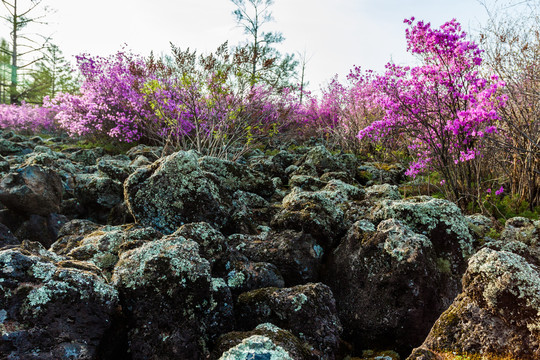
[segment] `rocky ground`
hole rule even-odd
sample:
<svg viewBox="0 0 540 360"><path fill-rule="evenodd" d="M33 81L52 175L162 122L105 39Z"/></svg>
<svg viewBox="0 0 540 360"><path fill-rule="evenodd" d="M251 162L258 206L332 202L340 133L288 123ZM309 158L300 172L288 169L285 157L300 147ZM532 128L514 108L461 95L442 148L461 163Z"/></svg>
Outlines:
<svg viewBox="0 0 540 360"><path fill-rule="evenodd" d="M70 139L26 137L7 131L0 133L0 359L352 359L540 359L540 222L519 218L509 219L499 239L488 237L494 224L482 215L464 216L454 203L426 196L402 198L397 186L403 179L402 167L362 162L350 154L332 154L323 146L276 149L270 156L256 150L238 163L181 151L164 157L160 148L136 146L123 155L108 156L102 148L82 149L70 145Z"/></svg>

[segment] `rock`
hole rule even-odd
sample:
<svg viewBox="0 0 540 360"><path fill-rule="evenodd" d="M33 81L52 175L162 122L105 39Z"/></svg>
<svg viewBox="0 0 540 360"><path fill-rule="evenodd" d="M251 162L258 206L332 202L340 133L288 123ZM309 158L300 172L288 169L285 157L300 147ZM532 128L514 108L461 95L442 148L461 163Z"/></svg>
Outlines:
<svg viewBox="0 0 540 360"><path fill-rule="evenodd" d="M116 157L106 156L98 159L97 162L97 167L100 172L106 176L121 183L123 183L128 176L135 170L130 167L130 158L127 156L118 156Z"/></svg>
<svg viewBox="0 0 540 360"><path fill-rule="evenodd" d="M141 167L150 165L153 163L149 159L142 155L138 155L135 159L131 161L130 166L135 169Z"/></svg>
<svg viewBox="0 0 540 360"><path fill-rule="evenodd" d="M292 286L302 284L309 282L317 282L319 279L319 272L324 251L315 241L311 235L291 230L284 230L282 231L276 231L264 232L259 235L248 235L236 234L229 236L228 242L231 247L247 256L250 260L258 262L266 262L274 264L278 268L284 279L286 286Z"/></svg>
<svg viewBox="0 0 540 360"><path fill-rule="evenodd" d="M237 324L240 329L249 330L259 324L269 322L279 327L290 331L297 337L313 346L322 359L334 359L339 346L340 336L342 330L340 321L337 315L333 294L329 287L321 283L312 283L283 289L269 288L256 290L241 294L238 299L235 311L237 319Z"/></svg>
<svg viewBox="0 0 540 360"><path fill-rule="evenodd" d="M118 302L117 291L99 275L99 270L89 267L78 268L54 254L48 252L38 244L25 242L19 247L0 251L0 327L2 334L0 342L0 357L8 359L95 359L100 342L110 324L111 318Z"/></svg>
<svg viewBox="0 0 540 360"><path fill-rule="evenodd" d="M537 248L540 244L540 220L535 221L522 217L514 217L506 221L505 226L501 234L501 240L508 241L519 241L531 246L536 246Z"/></svg>
<svg viewBox="0 0 540 360"><path fill-rule="evenodd" d="M372 182L376 181L382 184L386 184L397 185L405 178L405 168L399 164L390 164L378 162L367 162L358 167L358 171L361 173L367 173ZM371 182L371 184L368 182L369 185L373 185Z"/></svg>
<svg viewBox="0 0 540 360"><path fill-rule="evenodd" d="M62 198L62 183L60 177L53 171L42 168L38 166L25 166L5 176L0 182L0 202L10 209L27 214L33 214L45 216L59 211Z"/></svg>
<svg viewBox="0 0 540 360"><path fill-rule="evenodd" d="M271 226L280 229L291 229L299 231L303 231L312 235L325 250L332 248L336 242L344 233L349 225L343 220L345 219L342 207L345 208L349 202L363 199L364 193L361 189L338 180L332 180L322 190L313 192L305 191L295 188L282 200L282 210L272 218Z"/></svg>
<svg viewBox="0 0 540 360"><path fill-rule="evenodd" d="M15 235L20 239L33 241L41 243L45 248L49 248L56 239L58 234L58 232L62 225L66 223L69 220L63 215L56 214L52 213L45 217L37 215L30 215L27 220L20 225L15 232Z"/></svg>
<svg viewBox="0 0 540 360"><path fill-rule="evenodd" d="M266 198L271 197L275 190L273 183L268 176L239 163L213 157L208 156L204 156L198 159L200 167L204 171L215 174L220 179L222 186L232 193L239 190L246 192L253 193Z"/></svg>
<svg viewBox="0 0 540 360"><path fill-rule="evenodd" d="M401 200L401 195L398 189L397 185L382 184L380 185L373 185L365 188L366 195L366 199L374 203L379 200L385 199L390 200Z"/></svg>
<svg viewBox="0 0 540 360"><path fill-rule="evenodd" d="M287 182L288 178L287 174L285 170L297 160L297 156L288 152L284 150L280 150L276 155L268 157L264 157L262 156L250 159L249 167L261 173L263 173L272 178L280 178L283 183Z"/></svg>
<svg viewBox="0 0 540 360"><path fill-rule="evenodd" d="M96 147L91 149L82 149L76 150L70 154L71 160L79 163L86 166L96 165L97 159L105 155L104 149L100 147Z"/></svg>
<svg viewBox="0 0 540 360"><path fill-rule="evenodd" d="M356 182L355 181L353 177L348 173L344 171L339 171L335 172L327 172L323 174L320 176L320 180L326 183L332 180L339 180L343 182L348 184L352 184Z"/></svg>
<svg viewBox="0 0 540 360"><path fill-rule="evenodd" d="M0 155L0 173L5 173L9 172L10 168L10 164L9 163L4 157Z"/></svg>
<svg viewBox="0 0 540 360"><path fill-rule="evenodd" d="M474 253L473 240L466 221L459 208L450 201L423 196L396 201L386 200L380 201L372 211L370 218L376 225L380 220L391 219L398 219L407 225L416 233L426 235L432 243L438 257L449 260L452 265L451 271L456 276L461 277L466 268L466 260Z"/></svg>
<svg viewBox="0 0 540 360"><path fill-rule="evenodd" d="M295 172L299 175L302 174L311 175L313 170L315 171L314 176L319 176L327 172L337 172L346 170L342 163L337 160L335 156L330 153L324 146L320 145L312 148L295 164L301 168ZM302 169L313 169L307 171Z"/></svg>
<svg viewBox="0 0 540 360"><path fill-rule="evenodd" d="M129 208L126 202L122 200L122 202L115 205L110 211L107 218L107 224L112 225L120 225L134 223L135 220L129 210Z"/></svg>
<svg viewBox="0 0 540 360"><path fill-rule="evenodd" d="M31 149L25 145L10 141L11 140L5 140L7 139L3 138L1 139L0 140L0 155L3 156L18 154L20 155L31 152Z"/></svg>
<svg viewBox="0 0 540 360"><path fill-rule="evenodd" d="M289 187L293 188L295 187L307 191L317 191L324 187L326 183L320 180L318 177L306 175L293 175L289 180Z"/></svg>
<svg viewBox="0 0 540 360"><path fill-rule="evenodd" d="M481 214L474 214L465 216L465 221L468 227L469 231L472 236L474 240L474 244L475 250L477 250L486 243L493 241L494 239L490 236L492 231L498 227L498 223L494 220L487 217Z"/></svg>
<svg viewBox="0 0 540 360"><path fill-rule="evenodd" d="M128 177L124 185L125 198L133 216L137 221L146 226L151 226L166 234L171 234L184 224L194 222L207 222L217 229L221 229L228 223L231 204L230 194L224 189L216 176L202 170L197 160L197 155L192 151L187 152L181 151L156 161L151 167L141 168Z"/></svg>
<svg viewBox="0 0 540 360"><path fill-rule="evenodd" d="M14 235L8 227L3 224L0 223L0 248L11 245L18 245L20 242Z"/></svg>
<svg viewBox="0 0 540 360"><path fill-rule="evenodd" d="M113 274L113 282L121 294L122 304L131 327L128 335L131 353L134 359L201 359L209 354L209 346L219 335L232 330L233 323L232 300L230 291L223 280L212 278L208 261L200 257L198 244L182 237L168 236L159 240L148 242L138 248L123 252Z"/></svg>
<svg viewBox="0 0 540 360"><path fill-rule="evenodd" d="M103 176L95 174L80 174L76 176L76 185L74 193L77 200L84 208L88 217L99 222L105 222L113 208L123 202L123 187L121 183L108 177Z"/></svg>
<svg viewBox="0 0 540 360"><path fill-rule="evenodd" d="M201 222L197 223L190 223L182 226L171 236L179 237L183 237L189 240L195 241L199 246L199 253L201 257L209 261L212 270L215 266L220 267L224 267L227 262L231 261L233 254L232 254L226 239L224 235L209 224L205 222Z"/></svg>
<svg viewBox="0 0 540 360"><path fill-rule="evenodd" d="M228 270L223 277L234 296L236 296L242 293L253 290L270 287L283 288L285 284L283 277L275 265L265 262L255 262L251 261L245 257L241 257L229 263L224 267Z"/></svg>
<svg viewBox="0 0 540 360"><path fill-rule="evenodd" d="M260 228L269 224L274 214L275 216L275 209L271 207L269 202L262 197L256 194L237 190L232 197L232 204L233 208L231 217L232 223L227 232L254 234L260 232Z"/></svg>
<svg viewBox="0 0 540 360"><path fill-rule="evenodd" d="M62 229L62 236L52 245L51 249L57 253L79 261L86 261L98 267L109 280L111 278L113 270L119 259L120 254L124 251L140 246L147 242L161 238L162 234L152 228L129 225L121 226L103 226L96 228L94 223L76 223L70 222L68 226L73 227L72 233L68 234L65 228Z"/></svg>
<svg viewBox="0 0 540 360"><path fill-rule="evenodd" d="M437 253L433 244L427 236L413 232L406 224L394 219L382 221L375 230L373 224L364 221L355 223L349 230L347 235L330 257L324 279L331 287L335 297L339 316L345 329L344 339L352 343L358 349L396 349L402 354L409 354L415 344L420 344L425 338L435 320L451 303L460 290L460 276L454 275L451 270L454 266L451 260ZM454 246L459 249L457 242Z"/></svg>
<svg viewBox="0 0 540 360"><path fill-rule="evenodd" d="M520 242L498 242L491 243L482 249L469 260L469 265L463 279L463 291L437 321L421 347L415 350L409 359L438 359L447 354L462 356L495 359L503 358L529 360L540 358L540 252L538 248L528 246Z"/></svg>
<svg viewBox="0 0 540 360"><path fill-rule="evenodd" d="M101 226L88 220L76 219L66 223L59 229L57 241L51 245L50 251L63 256L67 255L71 250L77 246L84 236L93 232L99 229Z"/></svg>
<svg viewBox="0 0 540 360"><path fill-rule="evenodd" d="M131 148L127 151L126 155L130 157L130 159L135 160L140 156L143 156L151 162L158 160L161 156L163 148L161 147L154 147L141 144Z"/></svg>
<svg viewBox="0 0 540 360"><path fill-rule="evenodd" d="M289 331L281 329L273 324L268 323L266 324L261 324L252 331L246 332L231 332L219 338L216 348L213 352L211 359L229 360L246 359L287 360L299 360L318 359L306 344L301 341Z"/></svg>

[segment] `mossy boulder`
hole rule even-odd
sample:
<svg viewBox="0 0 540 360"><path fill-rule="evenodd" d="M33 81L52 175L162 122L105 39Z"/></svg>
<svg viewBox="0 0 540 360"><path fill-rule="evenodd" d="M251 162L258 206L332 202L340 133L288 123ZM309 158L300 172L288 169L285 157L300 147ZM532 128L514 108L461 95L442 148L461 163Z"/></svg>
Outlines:
<svg viewBox="0 0 540 360"><path fill-rule="evenodd" d="M239 190L246 192L253 193L267 198L271 197L275 190L271 178L265 174L252 169L249 167L240 163L208 156L199 157L199 164L202 170L208 172L215 174L220 180L222 186L232 193Z"/></svg>
<svg viewBox="0 0 540 360"><path fill-rule="evenodd" d="M369 162L366 162L358 167L357 171L362 177L371 179L367 183L367 185L372 185L376 183L383 184L399 185L405 178L405 169L402 165L395 163Z"/></svg>
<svg viewBox="0 0 540 360"><path fill-rule="evenodd" d="M316 176L302 175L293 175L289 180L288 187L294 188L298 188L307 191L317 191L324 187L326 183L321 180Z"/></svg>
<svg viewBox="0 0 540 360"><path fill-rule="evenodd" d="M376 201L385 199L388 200L401 200L402 198L397 186L398 185L382 184L374 185L365 188L366 200L375 203Z"/></svg>
<svg viewBox="0 0 540 360"><path fill-rule="evenodd" d="M270 323L259 324L253 331L239 332L231 332L220 337L210 359L229 360L241 360L250 359L281 360L292 359L296 360L321 359L313 353L313 348L302 341L289 331L280 328Z"/></svg>
<svg viewBox="0 0 540 360"><path fill-rule="evenodd" d="M435 320L451 303L460 290L460 277L454 276L451 271L452 266L451 259L439 257L430 239L424 235L415 233L409 226L395 219L390 219L381 222L375 230L374 224L364 221L359 221L350 228L347 235L332 254L327 265L324 280L333 289L339 315L344 327L344 339L350 342L358 349L396 349L403 355L409 353L416 344L420 344L425 338Z"/></svg>
<svg viewBox="0 0 540 360"><path fill-rule="evenodd" d="M519 241L531 246L540 246L540 220L534 221L530 219L522 217L514 217L506 221L505 226L501 234L501 240L508 241Z"/></svg>
<svg viewBox="0 0 540 360"><path fill-rule="evenodd" d="M67 234L66 228L62 230L62 236L52 245L51 250L56 250L58 254L64 255L76 260L89 262L102 270L103 273L109 280L112 275L113 270L122 252L142 245L146 242L155 240L162 237L161 233L150 227L143 227L134 225L114 226L101 226L95 229L91 224L80 224L82 228L75 228L73 233ZM94 230L85 232L85 225L89 229L94 228Z"/></svg>
<svg viewBox="0 0 540 360"><path fill-rule="evenodd" d="M497 225L495 220L481 214L474 214L465 216L465 220L470 232L474 239L481 243L487 240L486 238L490 232L494 230Z"/></svg>
<svg viewBox="0 0 540 360"><path fill-rule="evenodd" d="M68 152L70 159L74 162L79 163L83 165L88 166L96 165L97 159L105 155L105 150L100 147L96 147L91 149L76 149L72 152Z"/></svg>
<svg viewBox="0 0 540 360"><path fill-rule="evenodd" d="M288 178L287 174L285 170L299 158L296 155L284 150L280 150L277 154L267 157L262 156L251 158L249 160L249 167L262 173L263 173L272 178L276 177L280 178L282 182L286 183Z"/></svg>
<svg viewBox="0 0 540 360"><path fill-rule="evenodd" d="M81 174L76 177L76 183L75 195L79 202L85 206L99 208L111 209L115 206L123 201L123 192L122 183L112 179L107 176L103 176L95 173L93 174Z"/></svg>
<svg viewBox="0 0 540 360"><path fill-rule="evenodd" d="M146 226L151 226L166 234L171 234L184 224L194 222L207 222L217 229L221 229L229 222L231 203L231 194L224 188L216 175L205 171L200 167L196 153L192 151L187 152L181 151L157 160L152 166L141 168L128 177L124 184L124 194L131 213L136 220Z"/></svg>
<svg viewBox="0 0 540 360"><path fill-rule="evenodd" d="M59 211L62 198L62 181L58 174L54 171L37 166L24 166L5 176L0 182L0 202L10 209L26 214L33 214L45 216Z"/></svg>
<svg viewBox="0 0 540 360"><path fill-rule="evenodd" d="M284 279L276 266L270 263L264 262L255 262L244 257L244 259L237 259L229 263L226 267L229 270L223 278L234 296L237 296L242 293L258 289L270 287L283 288L285 285Z"/></svg>
<svg viewBox="0 0 540 360"><path fill-rule="evenodd" d="M225 263L231 261L233 255L224 235L209 224L205 222L199 222L197 223L190 223L182 226L171 236L183 237L189 240L195 241L199 247L199 253L201 257L209 261L211 269L223 267Z"/></svg>
<svg viewBox="0 0 540 360"><path fill-rule="evenodd" d="M298 188L294 188L282 201L282 209L276 214L272 220L271 225L276 228L281 229L290 229L298 231L303 231L312 235L325 250L333 247L336 242L345 232L349 225L345 220L344 211L347 207L349 202L362 200L364 196L364 191L352 185L347 184L339 180L331 180L324 188L319 191L304 191Z"/></svg>
<svg viewBox="0 0 540 360"><path fill-rule="evenodd" d="M128 150L125 154L132 160L136 160L139 156L143 156L150 161L153 162L159 159L162 155L163 147L151 146L140 144Z"/></svg>
<svg viewBox="0 0 540 360"><path fill-rule="evenodd" d="M212 278L208 261L200 257L198 243L181 237L168 236L159 240L148 242L138 248L123 252L114 270L113 281L120 294L129 326L128 338L133 359L196 359L203 358L209 354L210 346L217 336L232 330L233 322L232 299L230 290L222 279Z"/></svg>
<svg viewBox="0 0 540 360"><path fill-rule="evenodd" d="M320 176L325 173L330 172L338 172L347 170L343 163L332 154L327 148L322 145L318 145L310 148L306 154L295 163L299 168L295 173L298 175L309 175Z"/></svg>
<svg viewBox="0 0 540 360"><path fill-rule="evenodd" d="M105 156L98 159L96 164L99 171L106 176L112 179L123 183L127 177L136 169L130 166L131 161L129 157L125 155L120 155L115 157L109 156Z"/></svg>
<svg viewBox="0 0 540 360"><path fill-rule="evenodd" d="M47 251L37 243L24 242L20 247L0 251L0 327L2 334L0 342L0 357L8 359L83 359L88 360L97 358L98 346L110 324L118 302L118 293L100 274L98 269L84 263L76 264Z"/></svg>
<svg viewBox="0 0 540 360"><path fill-rule="evenodd" d="M0 154L1 156L5 156L17 154L21 154L30 153L31 151L31 146L28 146L28 144L22 144L8 140L4 138L0 138Z"/></svg>
<svg viewBox="0 0 540 360"><path fill-rule="evenodd" d="M235 312L237 321L237 325L240 329L249 330L261 323L269 322L279 327L290 331L297 337L311 345L323 359L334 359L338 349L342 327L336 311L334 297L329 287L321 283L309 283L309 284L280 289L274 288L268 288L256 290L241 294L238 299Z"/></svg>
<svg viewBox="0 0 540 360"><path fill-rule="evenodd" d="M258 235L250 235L236 234L229 236L228 242L231 247L247 256L250 260L258 262L266 262L274 264L279 270L285 281L285 286L292 286L306 283L319 281L319 273L321 266L324 252L321 246L319 246L311 235L293 230L284 230L282 231L271 231L263 232Z"/></svg>
<svg viewBox="0 0 540 360"><path fill-rule="evenodd" d="M488 244L471 258L466 272L463 278L463 291L452 304L438 319L421 347L415 350L409 359L430 359L423 354L443 355L447 353L473 358L531 360L540 358L540 250L516 241L508 242L498 241Z"/></svg>
<svg viewBox="0 0 540 360"><path fill-rule="evenodd" d="M229 228L229 232L255 234L260 232L260 226L267 226L275 212L273 207L271 207L269 201L257 194L238 190L232 195L232 203L233 207L231 217L232 223Z"/></svg>
<svg viewBox="0 0 540 360"><path fill-rule="evenodd" d="M438 257L449 260L451 265L451 271L454 276L461 277L466 268L468 259L474 252L474 241L465 218L457 205L447 200L438 199L426 196L420 196L402 200L384 200L377 203L368 217L376 224L382 220L391 219L399 220L408 226L416 233L425 235L429 238Z"/></svg>

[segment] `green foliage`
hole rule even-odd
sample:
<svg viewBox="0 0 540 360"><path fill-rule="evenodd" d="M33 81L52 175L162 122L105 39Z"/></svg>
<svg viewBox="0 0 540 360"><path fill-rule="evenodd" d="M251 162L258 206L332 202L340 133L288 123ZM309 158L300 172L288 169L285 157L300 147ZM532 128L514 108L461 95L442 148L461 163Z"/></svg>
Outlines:
<svg viewBox="0 0 540 360"><path fill-rule="evenodd" d="M237 57L245 59L240 62L243 66L237 69L237 77L244 80L241 82L243 86L253 86L260 83L268 85L278 90L292 86L294 82L294 77L298 63L292 54L282 54L273 46L284 41L283 35L279 32L265 32L262 28L265 24L273 20L272 14L270 10L273 0L230 0L238 7L232 12L239 26L248 37L246 44L237 48Z"/></svg>
<svg viewBox="0 0 540 360"><path fill-rule="evenodd" d="M505 221L510 218L517 217L523 217L535 220L539 220L540 206L535 207L533 210L530 210L530 204L516 195L498 196L487 193L481 196L479 200L469 203L466 210L470 213L481 212L482 210L480 206L492 216L504 225Z"/></svg>
<svg viewBox="0 0 540 360"><path fill-rule="evenodd" d="M5 39L1 39L0 42L0 104L9 104L9 86L11 67L10 62L11 60L9 46Z"/></svg>
<svg viewBox="0 0 540 360"><path fill-rule="evenodd" d="M29 103L38 104L43 104L43 99L47 96L53 99L59 92L68 93L75 93L79 87L70 65L63 56L61 50L55 44L50 44L44 53L42 60L38 62L34 70L29 73L28 79L23 82L20 97Z"/></svg>

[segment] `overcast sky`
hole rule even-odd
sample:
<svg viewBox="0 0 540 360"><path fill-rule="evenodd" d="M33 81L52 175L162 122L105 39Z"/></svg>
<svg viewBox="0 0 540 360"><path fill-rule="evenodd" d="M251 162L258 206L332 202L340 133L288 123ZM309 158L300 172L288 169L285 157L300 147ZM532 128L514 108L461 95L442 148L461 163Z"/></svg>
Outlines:
<svg viewBox="0 0 540 360"><path fill-rule="evenodd" d="M275 21L267 26L266 30L280 30L286 39L279 49L283 52L295 53L305 51L309 60L306 69L306 76L310 83L310 90L316 90L336 73L343 79L353 65L381 71L389 60L399 63L409 63L414 60L406 55L403 19L413 16L438 26L453 18L461 22L464 29L473 31L478 29L478 24L485 20L485 11L476 0L276 0L272 8ZM90 1L72 0L43 0L57 11L48 17L49 24L47 30L53 33L54 41L68 58L83 52L99 55L107 55L116 52L124 43L137 54L148 55L152 49L157 54L169 52L169 41L183 49L187 47L204 52L212 51L227 39L231 45L236 45L246 38L235 22L232 12L235 7L230 0L95 0Z"/></svg>

